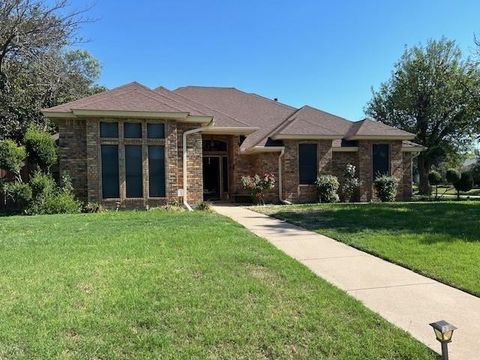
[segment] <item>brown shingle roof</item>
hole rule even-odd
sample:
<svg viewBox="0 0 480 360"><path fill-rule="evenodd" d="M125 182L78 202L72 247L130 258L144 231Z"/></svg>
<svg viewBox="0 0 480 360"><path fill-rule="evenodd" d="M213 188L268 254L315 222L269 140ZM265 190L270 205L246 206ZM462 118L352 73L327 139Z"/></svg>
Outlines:
<svg viewBox="0 0 480 360"><path fill-rule="evenodd" d="M199 103L180 94L169 90L161 86L153 90L156 92L175 101L180 104L184 104L185 107L189 107L197 109L199 112L213 116L215 121L215 127L249 127L249 125L238 120L228 115L216 110L209 107L203 104Z"/></svg>
<svg viewBox="0 0 480 360"><path fill-rule="evenodd" d="M345 119L306 105L296 111L286 119L279 128L274 131L270 136L277 137L284 135L293 135L308 136L313 134L317 136L322 136L343 137L350 127L352 123Z"/></svg>
<svg viewBox="0 0 480 360"><path fill-rule="evenodd" d="M382 137L386 138L393 137L403 137L406 139L413 139L415 135L397 128L390 126L374 120L368 119L364 119L353 123L346 135L345 138L349 139L353 139L365 137Z"/></svg>
<svg viewBox="0 0 480 360"><path fill-rule="evenodd" d="M266 98L258 95L244 92L234 88L188 86L176 89L174 92L217 110L253 127L257 127L260 129L248 136L241 146L242 151L256 145L261 146L265 145L268 140L267 135L275 128L289 117L296 109L290 106Z"/></svg>
<svg viewBox="0 0 480 360"><path fill-rule="evenodd" d="M133 82L128 84L97 94L74 101L47 109L43 109L43 111L50 112L69 112L73 110L89 110L124 111L161 112L187 112L193 115L206 115L195 109L179 103L160 94L158 94L150 89L136 82Z"/></svg>

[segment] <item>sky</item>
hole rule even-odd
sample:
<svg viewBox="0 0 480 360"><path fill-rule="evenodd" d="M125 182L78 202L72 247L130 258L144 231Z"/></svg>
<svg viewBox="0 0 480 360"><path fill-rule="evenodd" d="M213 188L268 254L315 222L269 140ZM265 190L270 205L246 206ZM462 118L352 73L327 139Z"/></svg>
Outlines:
<svg viewBox="0 0 480 360"><path fill-rule="evenodd" d="M71 0L72 9L82 9L92 6L87 15L96 21L83 25L79 33L87 41L78 46L91 52L102 64L102 72L99 84L112 88L135 80L153 88L161 85L171 89L187 85L236 87L241 90L257 93L297 107L307 104L352 120L364 118L364 108L371 96L371 91L389 78L394 65L407 46L412 46L444 36L455 40L467 56L475 53L474 34L480 35L480 1L448 0L347 0L343 1L305 0L298 1L246 0L188 0L101 0L91 1Z"/></svg>

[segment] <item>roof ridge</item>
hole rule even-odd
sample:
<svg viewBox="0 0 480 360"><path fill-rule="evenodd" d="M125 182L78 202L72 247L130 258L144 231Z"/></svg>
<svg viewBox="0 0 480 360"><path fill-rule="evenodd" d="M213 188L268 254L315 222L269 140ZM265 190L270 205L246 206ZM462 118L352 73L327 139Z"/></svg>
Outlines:
<svg viewBox="0 0 480 360"><path fill-rule="evenodd" d="M163 87L159 87L153 90L152 91L157 95L155 96L160 96L164 98L168 99L180 105L186 105L181 103L180 102L172 97L171 97L166 94L160 94L159 92L155 91L160 88L170 93L171 93L171 91ZM202 115L206 115L208 114L204 114L200 109L196 109L196 108L188 104L187 105L187 106L195 111L197 111Z"/></svg>
<svg viewBox="0 0 480 360"><path fill-rule="evenodd" d="M177 95L194 103L205 107L206 108L214 111L225 116L248 127L250 127L252 126L234 117L219 110L213 108L209 106L194 100L188 97L178 93L174 92ZM159 88L164 88L160 86Z"/></svg>
<svg viewBox="0 0 480 360"><path fill-rule="evenodd" d="M307 107L315 110L329 115L337 118L341 120L345 121L349 123L353 123L354 121L349 120L345 118L332 113L309 105L304 105L304 107ZM361 121L365 120L364 118L363 120L359 120Z"/></svg>
<svg viewBox="0 0 480 360"><path fill-rule="evenodd" d="M273 100L264 96L254 93L248 93L241 90L235 89L248 95L254 96L270 102L281 106L290 109L296 109L295 107L288 105L278 101Z"/></svg>

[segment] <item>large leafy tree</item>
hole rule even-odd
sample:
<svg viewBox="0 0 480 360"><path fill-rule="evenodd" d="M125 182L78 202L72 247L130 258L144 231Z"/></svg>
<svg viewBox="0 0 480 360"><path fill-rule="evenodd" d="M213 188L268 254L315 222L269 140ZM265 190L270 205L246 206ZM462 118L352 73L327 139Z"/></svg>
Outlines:
<svg viewBox="0 0 480 360"><path fill-rule="evenodd" d="M431 40L424 46L417 46L407 49L396 64L390 80L382 83L378 91L373 91L373 96L365 110L368 115L382 122L416 134L416 142L428 148L418 156L418 169L420 176L420 192L430 193L428 174L432 166L439 163L449 154L463 150L468 147L479 133L480 97L479 93L480 75L478 67L467 59L463 59L460 50L453 40L442 39L438 41Z"/></svg>
<svg viewBox="0 0 480 360"><path fill-rule="evenodd" d="M52 127L40 112L41 107L49 107L88 95L104 89L96 85L100 69L99 63L88 52L80 50L72 50L72 46L79 40L75 35L79 25L85 21L82 11L68 12L69 7L66 0L51 1L19 0L2 0L0 4L0 138L13 138L21 142L25 132L32 123L43 129Z"/></svg>

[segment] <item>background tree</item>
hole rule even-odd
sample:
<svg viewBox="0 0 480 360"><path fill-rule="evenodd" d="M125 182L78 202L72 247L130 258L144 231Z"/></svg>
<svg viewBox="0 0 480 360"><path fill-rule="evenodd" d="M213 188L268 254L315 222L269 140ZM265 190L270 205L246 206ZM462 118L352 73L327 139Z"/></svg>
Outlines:
<svg viewBox="0 0 480 360"><path fill-rule="evenodd" d="M373 96L365 110L368 115L382 122L416 134L415 141L429 148L418 156L419 188L421 194L430 194L428 175L432 166L439 163L449 154L463 150L472 143L480 128L478 120L480 112L479 100L480 76L478 66L462 58L461 52L454 41L443 39L438 41L430 40L426 46L416 46L406 50L396 65L390 79L381 85L379 91L373 91Z"/></svg>
<svg viewBox="0 0 480 360"><path fill-rule="evenodd" d="M457 198L459 201L460 197L460 192L467 192L471 190L473 186L473 178L470 172L466 171L468 172L465 172L461 173L460 179L455 183L454 182L454 186L457 191Z"/></svg>
<svg viewBox="0 0 480 360"><path fill-rule="evenodd" d="M80 50L68 50L80 40L75 35L79 25L86 21L82 16L85 11L69 11L67 0L50 1L18 0L2 0L0 4L0 138L13 138L21 143L25 132L32 123L41 129L48 130L52 127L40 112L41 108L53 106L104 90L96 85L100 70L100 64L88 52Z"/></svg>

